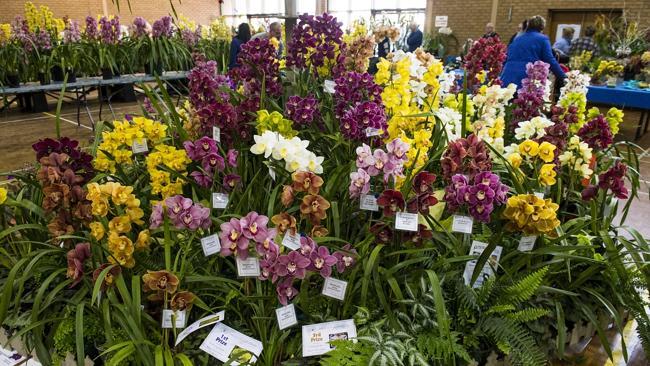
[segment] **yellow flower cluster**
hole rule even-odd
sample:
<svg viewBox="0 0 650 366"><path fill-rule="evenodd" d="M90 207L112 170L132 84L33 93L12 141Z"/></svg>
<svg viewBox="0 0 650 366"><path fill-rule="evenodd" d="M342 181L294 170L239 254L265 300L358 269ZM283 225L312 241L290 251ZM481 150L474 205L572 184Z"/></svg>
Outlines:
<svg viewBox="0 0 650 366"><path fill-rule="evenodd" d="M171 172L158 168L162 165L172 170L179 172L179 174L185 175L185 170L187 166L191 161L187 155L186 151L177 149L173 146L165 145L157 145L151 153L146 157L146 166L151 179L152 194L161 194L164 199L174 195L182 193L182 186L184 181L181 177L172 178Z"/></svg>
<svg viewBox="0 0 650 366"><path fill-rule="evenodd" d="M88 193L86 198L91 201L92 213L100 219L90 223L91 236L98 241L106 237L108 244L108 250L110 254L109 261L131 269L135 264L133 256L134 251L149 248L150 238L149 230L143 230L139 232L134 243L128 235L132 235L132 224L143 225L144 212L140 207L140 201L133 193L133 187L114 182L104 184L92 183L87 184ZM113 216L109 221L107 217L109 213Z"/></svg>
<svg viewBox="0 0 650 366"><path fill-rule="evenodd" d="M527 235L534 235L547 234L553 236L555 235L554 229L559 226L560 222L557 218L558 205L549 199L543 199L531 194L521 194L509 198L503 214L505 218L509 220L505 228L511 231L520 231Z"/></svg>
<svg viewBox="0 0 650 366"><path fill-rule="evenodd" d="M5 188L1 187L0 188L0 205L4 203L6 200L8 195L8 191Z"/></svg>
<svg viewBox="0 0 650 366"><path fill-rule="evenodd" d="M569 124L569 129L572 133L576 133L585 123L585 118L586 106L587 102L585 93L577 92L568 92L559 102L560 106L565 109L565 114L570 106L575 106L577 109L576 113L578 117L578 122ZM565 117L563 115L561 118Z"/></svg>
<svg viewBox="0 0 650 366"><path fill-rule="evenodd" d="M226 22L225 17L220 16L211 23L208 28L203 28L204 35L203 33L204 38L215 39L225 39L229 41L232 36L231 28Z"/></svg>
<svg viewBox="0 0 650 366"><path fill-rule="evenodd" d="M11 36L11 25L7 23L4 23L0 24L0 45L1 45L9 41Z"/></svg>
<svg viewBox="0 0 650 366"><path fill-rule="evenodd" d="M592 159L592 149L577 136L575 135L570 138L566 149L559 157L562 166L567 166L571 169L580 173L581 178L585 179L589 179L593 173L593 172L589 165Z"/></svg>
<svg viewBox="0 0 650 366"><path fill-rule="evenodd" d="M605 116L606 121L607 121L610 128L612 134L616 135L619 131L619 126L622 121L623 123L624 112L617 108L613 107L610 108ZM593 107L588 110L586 120L590 120L600 115L601 113L598 107Z"/></svg>
<svg viewBox="0 0 650 366"><path fill-rule="evenodd" d="M100 171L115 173L116 169L116 164L132 164L132 146L135 141L143 143L145 139L150 149L152 145L159 143L165 138L166 134L167 126L161 123L142 117L134 117L132 123L126 120L122 121L114 121L114 127L112 131L106 131L102 132L102 142L99 146L97 155L93 162L95 168Z"/></svg>
<svg viewBox="0 0 650 366"><path fill-rule="evenodd" d="M519 144L512 144L506 148L505 157L514 168L521 169L521 165L524 160L532 166L537 166L536 162L538 158L542 163L537 173L538 181L545 186L553 186L556 182L556 174L554 162L556 146L548 142L543 142L540 144L535 141L528 139Z"/></svg>
<svg viewBox="0 0 650 366"><path fill-rule="evenodd" d="M42 5L37 8L32 2L27 2L24 7L25 19L30 30L30 31L34 32L38 30L45 30L57 34L64 30L65 24L62 19L54 18L53 13L48 7Z"/></svg>
<svg viewBox="0 0 650 366"><path fill-rule="evenodd" d="M595 73L596 76L613 76L618 75L622 73L624 69L623 65L614 60L608 61L610 60L601 60Z"/></svg>
<svg viewBox="0 0 650 366"><path fill-rule="evenodd" d="M197 26L196 22L181 14L178 19L177 25L179 30L187 30L194 31L198 27Z"/></svg>

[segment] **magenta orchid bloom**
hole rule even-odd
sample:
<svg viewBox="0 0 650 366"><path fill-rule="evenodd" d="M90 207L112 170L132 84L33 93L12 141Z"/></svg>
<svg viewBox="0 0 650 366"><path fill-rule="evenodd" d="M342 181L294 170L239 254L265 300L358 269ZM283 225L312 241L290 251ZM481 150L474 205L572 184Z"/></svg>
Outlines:
<svg viewBox="0 0 650 366"><path fill-rule="evenodd" d="M317 245L313 239L307 236L301 236L300 241L300 248L299 250L301 254L307 257L309 257L311 253L315 249Z"/></svg>
<svg viewBox="0 0 650 366"><path fill-rule="evenodd" d="M225 191L230 192L231 192L241 184L241 178L239 175L235 174L228 174L224 176L223 181L223 187Z"/></svg>
<svg viewBox="0 0 650 366"><path fill-rule="evenodd" d="M310 255L311 263L310 269L320 273L323 278L326 278L330 276L332 271L332 266L336 265L338 259L334 256L329 253L329 249L325 246L321 246L316 249L312 251Z"/></svg>
<svg viewBox="0 0 650 366"><path fill-rule="evenodd" d="M195 172L190 173L190 175L195 181L199 186L206 188L210 187L212 184L212 177L203 173L204 172L197 171L193 171Z"/></svg>
<svg viewBox="0 0 650 366"><path fill-rule="evenodd" d="M305 277L307 266L308 268L311 263L310 259L304 256L297 251L292 251L287 255L283 255L278 258L276 265L276 271L278 275L283 277L289 275L301 279Z"/></svg>
<svg viewBox="0 0 650 366"><path fill-rule="evenodd" d="M159 228L164 219L163 214L163 207L162 203L159 203L153 206L152 213L150 217L150 228L153 229Z"/></svg>
<svg viewBox="0 0 650 366"><path fill-rule="evenodd" d="M188 155L192 160L197 161L202 159L206 156L212 153L217 153L218 151L216 144L216 141L211 138L206 136L199 139L194 142L188 141L184 142L183 145Z"/></svg>
<svg viewBox="0 0 650 366"><path fill-rule="evenodd" d="M183 197L182 195L176 195L171 197L170 197L165 200L165 204L167 208L167 213L170 219L174 220L186 210L187 210L192 206L193 202L191 199Z"/></svg>
<svg viewBox="0 0 650 366"><path fill-rule="evenodd" d="M356 163L357 168L365 169L369 166L374 164L374 160L370 146L364 144L356 149L357 156Z"/></svg>
<svg viewBox="0 0 650 366"><path fill-rule="evenodd" d="M356 262L357 251L355 249L351 249L351 244L346 244L342 249L342 251L337 251L332 254L337 260L336 266L338 273L343 273L347 269L353 266Z"/></svg>
<svg viewBox="0 0 650 366"><path fill-rule="evenodd" d="M201 163L203 168L206 172L211 173L215 171L215 170L219 171L223 171L225 168L225 164L224 160L222 156L215 152L209 154L203 158Z"/></svg>
<svg viewBox="0 0 650 366"><path fill-rule="evenodd" d="M252 211L240 220L240 223L242 230L243 235L247 238L253 240L257 242L264 242L268 238L267 231L267 224L269 220L267 216L261 215L254 211Z"/></svg>
<svg viewBox="0 0 650 366"><path fill-rule="evenodd" d="M378 175L384 171L384 166L390 161L388 154L384 151L380 149L376 149L373 154L373 164L367 167L367 171L369 175L374 177Z"/></svg>
<svg viewBox="0 0 650 366"><path fill-rule="evenodd" d="M208 229L211 223L210 216L210 209L202 206L198 204L194 204L191 208L185 211L180 215L178 220L174 223L177 228L187 228L191 230L195 230L200 227L204 229Z"/></svg>
<svg viewBox="0 0 650 366"><path fill-rule="evenodd" d="M386 149L389 155L392 155L398 159L406 161L407 159L406 154L410 148L410 145L398 138L396 138L390 142L386 145Z"/></svg>
<svg viewBox="0 0 650 366"><path fill-rule="evenodd" d="M275 243L274 239L277 234L277 229L274 228L270 229L266 228L266 234L264 240L256 242L256 250L258 254L263 256L270 251L274 250L279 251L279 246Z"/></svg>
<svg viewBox="0 0 650 366"><path fill-rule="evenodd" d="M276 288L276 293L277 291L279 301L282 305L286 306L290 300L297 296L298 292L292 285L293 279L289 278L279 283Z"/></svg>
<svg viewBox="0 0 650 366"><path fill-rule="evenodd" d="M231 220L220 225L221 231L219 235L221 243L221 256L228 256L235 253L244 259L248 258L248 248L249 240L244 235L241 227L240 220L233 218Z"/></svg>
<svg viewBox="0 0 650 366"><path fill-rule="evenodd" d="M239 153L238 151L233 149L229 149L226 156L226 159L228 163L231 167L237 167L237 161Z"/></svg>
<svg viewBox="0 0 650 366"><path fill-rule="evenodd" d="M360 168L357 172L350 173L350 180L351 180L349 188L350 197L355 198L367 194L370 190L370 175L364 170Z"/></svg>

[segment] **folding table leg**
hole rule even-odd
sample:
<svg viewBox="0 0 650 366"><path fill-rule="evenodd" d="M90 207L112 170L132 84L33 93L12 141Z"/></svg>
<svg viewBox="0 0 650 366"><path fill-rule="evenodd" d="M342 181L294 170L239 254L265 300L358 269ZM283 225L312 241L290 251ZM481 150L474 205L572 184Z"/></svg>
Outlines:
<svg viewBox="0 0 650 366"><path fill-rule="evenodd" d="M641 137L643 125L646 119L646 110L642 110L641 114L637 127L635 135L635 141L639 139Z"/></svg>
<svg viewBox="0 0 650 366"><path fill-rule="evenodd" d="M643 130L643 134L647 133L649 125L650 125L650 112L646 112L645 126Z"/></svg>

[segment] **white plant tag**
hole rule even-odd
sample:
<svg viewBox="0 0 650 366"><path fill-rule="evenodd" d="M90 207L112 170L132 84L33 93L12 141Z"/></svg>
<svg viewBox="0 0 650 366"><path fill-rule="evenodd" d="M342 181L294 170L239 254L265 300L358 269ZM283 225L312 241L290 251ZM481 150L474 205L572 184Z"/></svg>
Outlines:
<svg viewBox="0 0 650 366"><path fill-rule="evenodd" d="M360 208L361 210L374 211L379 211L379 208L377 202L377 198L372 194L368 194L366 195L362 195L360 198Z"/></svg>
<svg viewBox="0 0 650 366"><path fill-rule="evenodd" d="M239 257L236 259L238 274L241 277L256 277L260 276L261 272L260 267L259 258L251 256L244 260Z"/></svg>
<svg viewBox="0 0 650 366"><path fill-rule="evenodd" d="M168 309L164 309L162 315L162 328L185 328L186 316L186 310L179 311L175 311ZM175 316L174 321L171 317Z"/></svg>
<svg viewBox="0 0 650 366"><path fill-rule="evenodd" d="M452 232L471 234L473 226L473 218L469 216L459 215L454 215L452 225Z"/></svg>
<svg viewBox="0 0 650 366"><path fill-rule="evenodd" d="M399 230L417 232L418 230L418 214L402 212L397 212L395 222L395 229Z"/></svg>
<svg viewBox="0 0 650 366"><path fill-rule="evenodd" d="M199 329L216 323L224 320L225 314L223 310L217 313L207 316L196 321L179 333L176 339L175 346L177 346L190 334Z"/></svg>
<svg viewBox="0 0 650 366"><path fill-rule="evenodd" d="M480 287L486 278L495 275L493 268L497 267L503 248L500 246L496 246L490 257L483 267L477 279L473 285L474 288ZM470 285L472 275L477 264L478 258L467 262L463 275L465 284ZM488 246L488 244L474 240L472 243L469 254L473 256L480 256Z"/></svg>
<svg viewBox="0 0 650 366"><path fill-rule="evenodd" d="M217 234L214 234L200 239L203 251L205 256L208 256L220 252L221 248L219 237Z"/></svg>
<svg viewBox="0 0 650 366"><path fill-rule="evenodd" d="M212 204L214 209L225 209L229 201L229 199L228 195L224 193L214 192L212 196Z"/></svg>
<svg viewBox="0 0 650 366"><path fill-rule="evenodd" d="M367 127L365 130L366 137L370 137L377 136L381 135L382 131L381 129L377 129L372 127Z"/></svg>
<svg viewBox="0 0 650 366"><path fill-rule="evenodd" d="M276 309L276 316L280 331L292 326L298 323L294 304L288 304L287 306L281 307Z"/></svg>
<svg viewBox="0 0 650 366"><path fill-rule="evenodd" d="M325 80L323 86L324 93L325 92L331 94L335 93L336 82L335 82L332 80Z"/></svg>
<svg viewBox="0 0 650 366"><path fill-rule="evenodd" d="M545 194L543 193L545 192L534 192L534 195L539 198L542 199L544 199Z"/></svg>
<svg viewBox="0 0 650 366"><path fill-rule="evenodd" d="M287 230L284 236L282 241L282 245L292 250L296 250L300 249L300 236L301 235L296 232L293 236L290 231L291 230Z"/></svg>
<svg viewBox="0 0 650 366"><path fill-rule="evenodd" d="M317 324L305 325L302 328L302 346L303 351L302 356L304 357L320 355L324 354L330 351L335 347L330 344L331 341L338 340L354 340L357 336L357 331L353 319L343 320Z"/></svg>
<svg viewBox="0 0 650 366"><path fill-rule="evenodd" d="M343 301L345 297L346 289L348 284L346 281L335 279L331 277L326 277L324 283L322 293L324 295L335 299Z"/></svg>
<svg viewBox="0 0 650 366"><path fill-rule="evenodd" d="M137 154L144 153L148 152L148 149L147 140L143 138L142 137L141 142L137 140L139 139L134 139L132 145L132 150L133 154Z"/></svg>
<svg viewBox="0 0 650 366"><path fill-rule="evenodd" d="M251 365L255 363L258 357L263 350L263 344L259 341L243 334L219 322L214 327L202 343L199 348L214 357L223 362L233 361L229 365L237 366L241 364Z"/></svg>
<svg viewBox="0 0 650 366"><path fill-rule="evenodd" d="M519 244L517 250L524 252L525 251L531 251L534 247L537 237L538 236L522 236L520 239Z"/></svg>
<svg viewBox="0 0 650 366"><path fill-rule="evenodd" d="M213 126L213 131L212 129L213 135L213 140L215 140L217 142L221 142L220 133L220 128L216 126Z"/></svg>

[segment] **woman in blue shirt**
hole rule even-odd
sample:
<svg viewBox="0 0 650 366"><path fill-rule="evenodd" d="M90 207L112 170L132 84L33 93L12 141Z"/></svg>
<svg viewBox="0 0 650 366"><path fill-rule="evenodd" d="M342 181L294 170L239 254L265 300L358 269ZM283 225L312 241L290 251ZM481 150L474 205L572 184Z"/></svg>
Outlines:
<svg viewBox="0 0 650 366"><path fill-rule="evenodd" d="M540 32L544 29L546 23L543 17L539 16L535 16L528 20L525 33L515 38L510 47L509 45L507 58L501 75L501 79L504 86L513 83L517 85L517 89L521 88L521 81L527 77L526 72L526 64L541 61L550 64L550 69L561 84L566 76L553 54L549 38Z"/></svg>
<svg viewBox="0 0 650 366"><path fill-rule="evenodd" d="M251 35L250 28L248 23L241 23L238 28L237 34L232 40L230 47L230 52L228 68L231 69L241 66L237 62L237 58L240 51L242 45L251 39Z"/></svg>

